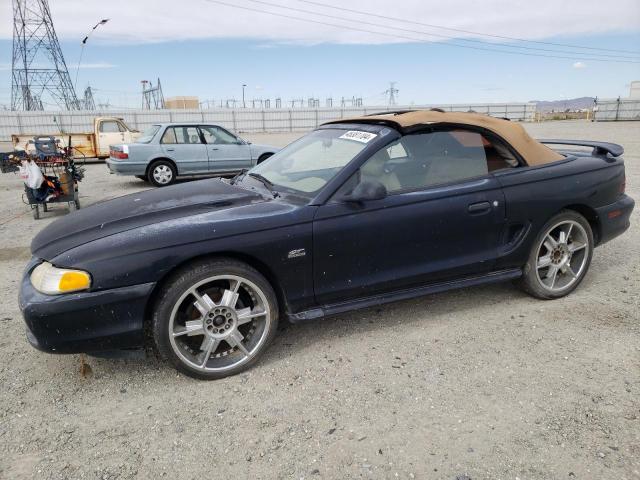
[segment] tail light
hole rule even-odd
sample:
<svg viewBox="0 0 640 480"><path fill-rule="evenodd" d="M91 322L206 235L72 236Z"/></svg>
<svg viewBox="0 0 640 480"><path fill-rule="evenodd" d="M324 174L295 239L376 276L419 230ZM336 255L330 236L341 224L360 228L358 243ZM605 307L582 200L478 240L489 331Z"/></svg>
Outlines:
<svg viewBox="0 0 640 480"><path fill-rule="evenodd" d="M128 153L126 152L121 151L117 150L110 150L110 157L114 158L115 159L128 159Z"/></svg>
<svg viewBox="0 0 640 480"><path fill-rule="evenodd" d="M619 194L624 194L626 189L626 175L623 175L623 178L621 184L620 182L619 190Z"/></svg>

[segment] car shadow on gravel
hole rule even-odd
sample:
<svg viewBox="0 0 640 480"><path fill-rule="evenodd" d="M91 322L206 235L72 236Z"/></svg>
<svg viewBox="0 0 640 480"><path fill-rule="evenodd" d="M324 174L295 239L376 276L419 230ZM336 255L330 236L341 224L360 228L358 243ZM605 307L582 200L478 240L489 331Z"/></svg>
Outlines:
<svg viewBox="0 0 640 480"><path fill-rule="evenodd" d="M277 337L258 365L265 365L275 362L311 347L315 343L331 343L337 338L348 336L357 337L368 333L388 330L391 323L396 330L403 329L409 334L415 328L422 327L426 328L435 322L456 322L456 317L467 315L469 311L505 302L537 302L510 283L506 282L499 284L471 287L463 289L428 295L386 304L297 324L281 321Z"/></svg>
<svg viewBox="0 0 640 480"><path fill-rule="evenodd" d="M427 328L435 322L441 322L443 316L447 322L455 322L457 316L466 315L468 311L505 302L535 301L508 283L481 286L424 296L368 308L299 324L293 324L281 320L276 338L265 354L252 369L265 368L286 358L303 355L304 349L312 349L314 344L323 343L332 343L336 338L353 337L355 342L364 334L388 330L390 320L396 330L402 329L409 333L415 328L423 327ZM93 371L92 375L95 380L110 378L138 376L161 376L166 378L175 377L176 373L172 366L158 358L152 353L140 350L106 352L87 356L87 360ZM71 355L65 363L72 369L78 369L80 365L79 355Z"/></svg>

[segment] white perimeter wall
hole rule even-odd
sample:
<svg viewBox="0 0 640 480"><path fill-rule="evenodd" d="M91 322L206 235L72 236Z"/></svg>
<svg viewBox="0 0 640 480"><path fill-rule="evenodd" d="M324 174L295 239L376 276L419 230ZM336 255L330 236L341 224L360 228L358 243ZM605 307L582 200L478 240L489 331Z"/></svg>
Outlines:
<svg viewBox="0 0 640 480"><path fill-rule="evenodd" d="M312 129L327 121L343 118L365 115L390 109L390 107L348 107L343 108L309 108L249 109L158 110L55 111L28 112L18 111L0 111L0 141L9 141L12 134L50 134L90 132L93 127L93 119L98 116L108 116L121 117L133 129L143 130L154 123L165 122L205 122L219 125L239 133L246 132L271 132L304 131ZM506 104L467 104L416 106L394 106L392 110L399 110L437 107L449 111L473 111L518 121L533 121L535 116L535 103L508 103Z"/></svg>

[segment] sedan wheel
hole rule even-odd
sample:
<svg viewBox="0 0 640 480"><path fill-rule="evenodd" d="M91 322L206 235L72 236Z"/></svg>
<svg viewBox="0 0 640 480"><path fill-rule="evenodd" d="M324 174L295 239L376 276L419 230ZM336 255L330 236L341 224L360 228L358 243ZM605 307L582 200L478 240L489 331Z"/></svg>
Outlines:
<svg viewBox="0 0 640 480"><path fill-rule="evenodd" d="M593 249L593 236L589 223L580 215L573 212L563 212L554 218L547 224L538 237L523 276L524 289L535 296L544 299L558 298L567 294L576 288L585 275L590 263Z"/></svg>
<svg viewBox="0 0 640 480"><path fill-rule="evenodd" d="M230 260L201 265L184 276L170 287L158 310L159 315L168 315L166 319L156 317L156 342L160 351L182 371L197 378L218 378L237 373L251 365L265 349L276 331L277 313L273 291L264 278L257 272L244 264Z"/></svg>
<svg viewBox="0 0 640 480"><path fill-rule="evenodd" d="M158 161L150 166L148 178L151 183L156 186L160 187L169 185L173 183L175 179L176 175L176 171L172 164L166 161Z"/></svg>

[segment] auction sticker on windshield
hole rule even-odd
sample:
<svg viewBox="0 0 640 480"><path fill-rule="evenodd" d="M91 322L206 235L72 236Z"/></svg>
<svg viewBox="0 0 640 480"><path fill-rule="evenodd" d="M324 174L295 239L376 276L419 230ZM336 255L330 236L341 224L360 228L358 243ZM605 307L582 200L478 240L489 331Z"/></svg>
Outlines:
<svg viewBox="0 0 640 480"><path fill-rule="evenodd" d="M367 143L377 136L377 134L361 131L348 131L339 137L340 138L347 139L357 141L363 143Z"/></svg>

